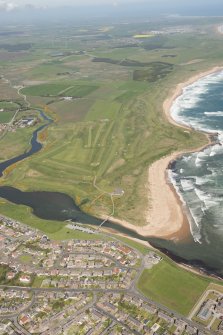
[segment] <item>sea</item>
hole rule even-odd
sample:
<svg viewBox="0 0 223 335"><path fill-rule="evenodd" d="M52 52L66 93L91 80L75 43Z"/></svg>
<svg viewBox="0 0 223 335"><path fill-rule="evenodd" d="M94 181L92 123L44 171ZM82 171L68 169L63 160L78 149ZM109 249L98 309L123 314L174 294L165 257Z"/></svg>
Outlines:
<svg viewBox="0 0 223 335"><path fill-rule="evenodd" d="M177 159L168 171L169 177L177 192L183 204L184 209L189 221L191 234L191 238L185 240L180 242L176 240L167 241L160 239L155 239L155 245L190 264L198 267L210 273L223 277L223 71L206 76L184 88L182 94L175 100L170 111L173 119L178 123L182 125L188 126L194 129L211 133L216 137L216 141L214 145L208 147L202 151L186 154Z"/></svg>

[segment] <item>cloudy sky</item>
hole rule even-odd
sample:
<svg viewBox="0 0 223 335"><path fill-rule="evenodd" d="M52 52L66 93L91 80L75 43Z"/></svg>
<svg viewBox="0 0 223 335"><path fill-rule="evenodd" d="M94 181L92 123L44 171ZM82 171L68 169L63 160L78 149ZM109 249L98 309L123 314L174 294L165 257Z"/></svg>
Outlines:
<svg viewBox="0 0 223 335"><path fill-rule="evenodd" d="M212 7L217 6L223 9L223 0L0 0L0 10L9 12L14 10L14 9L23 7L27 5L31 5L35 7L47 7L70 6L97 5L102 4L106 5L111 5L118 8L120 6L125 4L129 5L132 3L138 4L143 3L152 8L168 8L168 7L172 9L175 8L177 9L198 7L201 9L205 7Z"/></svg>
<svg viewBox="0 0 223 335"><path fill-rule="evenodd" d="M126 4L131 3L144 2L148 4L157 5L163 4L168 5L175 5L173 4L180 5L191 5L195 2L206 4L207 3L213 3L217 2L220 3L220 0L195 0L197 1L191 0L137 0L83 0L0 0L0 7L3 9L8 9L8 10L28 4L35 6L49 6L51 7L69 5L76 5L74 6L81 5L108 4L116 6L126 3Z"/></svg>
<svg viewBox="0 0 223 335"><path fill-rule="evenodd" d="M119 4L125 3L136 2L136 0L0 0L0 8L2 9L11 10L17 7L20 7L28 4L32 5L36 7L43 7L47 6L51 7L69 5L75 5L75 6L79 5L110 4L115 6Z"/></svg>

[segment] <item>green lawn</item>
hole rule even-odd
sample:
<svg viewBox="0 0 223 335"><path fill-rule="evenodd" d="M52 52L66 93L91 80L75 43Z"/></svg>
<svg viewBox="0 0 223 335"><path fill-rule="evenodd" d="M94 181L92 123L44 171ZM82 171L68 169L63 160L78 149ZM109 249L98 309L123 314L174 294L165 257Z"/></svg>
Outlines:
<svg viewBox="0 0 223 335"><path fill-rule="evenodd" d="M101 100L97 100L93 106L92 106L85 119L87 121L91 121L103 119L116 119L121 108L121 103L114 101L113 102Z"/></svg>
<svg viewBox="0 0 223 335"><path fill-rule="evenodd" d="M0 146L0 161L3 161L9 159L18 155L22 153L29 148L30 144L30 141L32 137L32 134L35 128L33 127L29 127L27 128L23 128L19 129L18 128L16 132L7 132L7 133L2 139L1 137ZM12 115L14 114L12 111ZM9 113L11 112L6 112ZM0 115L1 117L1 112Z"/></svg>
<svg viewBox="0 0 223 335"><path fill-rule="evenodd" d="M74 82L71 82L64 81L60 82L56 82L48 84L43 84L31 86L27 87L22 90L23 93L30 96L41 96L45 97L50 96L56 97L57 96L65 96L78 97L80 98L85 96L89 94L98 88L98 86L96 85L90 85L78 84Z"/></svg>
<svg viewBox="0 0 223 335"><path fill-rule="evenodd" d="M12 118L15 113L13 112L9 112L9 111L7 112L0 112L0 123L8 123L10 122Z"/></svg>
<svg viewBox="0 0 223 335"><path fill-rule="evenodd" d="M32 256L28 254L24 254L26 255L21 255L20 258L19 258L22 263L26 264L30 264L32 260Z"/></svg>
<svg viewBox="0 0 223 335"><path fill-rule="evenodd" d="M180 268L173 264L163 259L160 263L149 270L145 270L139 280L138 285L139 290L146 296L153 300L158 302L169 308L178 312L186 316L190 311L194 305L201 295L205 290L210 283L211 279L207 279Z"/></svg>
<svg viewBox="0 0 223 335"><path fill-rule="evenodd" d="M20 106L16 103L12 101L13 102L9 101L0 101L0 109L4 109L4 111L13 111L17 110Z"/></svg>
<svg viewBox="0 0 223 335"><path fill-rule="evenodd" d="M74 85L72 88L65 91L64 95L74 97L83 97L91 93L97 89L99 87L95 85Z"/></svg>
<svg viewBox="0 0 223 335"><path fill-rule="evenodd" d="M66 89L66 88L70 87L70 84L66 83L52 83L50 84L43 84L31 86L27 87L22 90L22 93L27 95L34 96L57 96L61 91Z"/></svg>

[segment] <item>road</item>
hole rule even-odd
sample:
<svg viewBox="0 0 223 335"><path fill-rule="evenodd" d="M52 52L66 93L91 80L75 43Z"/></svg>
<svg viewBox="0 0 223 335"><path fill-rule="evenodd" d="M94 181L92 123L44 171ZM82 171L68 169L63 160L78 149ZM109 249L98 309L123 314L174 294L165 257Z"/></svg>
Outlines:
<svg viewBox="0 0 223 335"><path fill-rule="evenodd" d="M117 323L118 324L119 324L125 328L130 332L130 334L140 335L142 334L137 331L132 329L127 325L123 322L114 317L114 316L106 311L105 311L97 306L97 308L96 309L104 315L106 316Z"/></svg>
<svg viewBox="0 0 223 335"><path fill-rule="evenodd" d="M19 310L15 313L4 314L0 315L0 319L9 318L17 318L19 314L20 314L27 311L28 309L32 307L35 301L35 292L32 292L32 297L30 302L25 306L21 309Z"/></svg>
<svg viewBox="0 0 223 335"><path fill-rule="evenodd" d="M197 328L202 334L205 330L206 329L199 324L186 318L186 317L176 312L171 310L163 305L156 302L146 297L137 291L137 289L133 286L129 289L87 289L57 288L31 288L27 287L25 288L17 286L12 286L0 285L0 288L10 288L16 290L21 290L30 291L35 293L42 292L66 292L79 293L84 292L93 293L94 295L98 293L124 293L129 294L136 298L136 299L140 299L146 303L155 306L157 310L161 310L166 312L174 318L183 320L184 322L188 324L192 327ZM215 333L209 330L209 335L213 334L214 335ZM115 318L114 317L111 319L115 321ZM0 319L4 319L1 316ZM14 316L16 315L15 313Z"/></svg>

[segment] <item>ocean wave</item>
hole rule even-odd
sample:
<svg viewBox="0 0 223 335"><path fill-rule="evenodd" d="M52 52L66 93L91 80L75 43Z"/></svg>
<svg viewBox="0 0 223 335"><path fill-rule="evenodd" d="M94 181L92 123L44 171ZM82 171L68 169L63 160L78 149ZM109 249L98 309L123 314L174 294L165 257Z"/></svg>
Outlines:
<svg viewBox="0 0 223 335"><path fill-rule="evenodd" d="M185 125L188 125L188 118L186 121L184 117L182 117L182 113L186 110L189 110L197 106L199 102L203 100L205 93L207 93L208 92L210 88L210 84L218 83L223 80L223 71L219 71L221 72L214 73L202 78L195 82L183 88L183 93L176 99L175 100L170 110L171 115L175 121ZM192 122L193 126L198 126L198 124L194 124L193 123L193 121L189 121ZM203 130L203 127L199 127L200 129L202 128Z"/></svg>
<svg viewBox="0 0 223 335"><path fill-rule="evenodd" d="M173 172L173 171L169 169L168 172L168 178L171 183L174 187L176 192L180 199L183 205L186 205L186 203L181 193L178 184L177 186L176 177L179 175Z"/></svg>
<svg viewBox="0 0 223 335"><path fill-rule="evenodd" d="M201 167L203 162L205 161L201 159L197 156L195 160L195 163L196 167Z"/></svg>
<svg viewBox="0 0 223 335"><path fill-rule="evenodd" d="M185 200L179 187L177 183L176 178L178 175L171 170L168 170L168 177L170 182L171 182L175 189L182 203L187 210L187 215L190 227L190 231L194 241L201 244L201 234L200 232L201 228L201 224L202 215L200 215L199 205L195 208L190 207ZM184 180L185 182L189 182L189 180ZM188 186L189 188L189 183Z"/></svg>
<svg viewBox="0 0 223 335"><path fill-rule="evenodd" d="M197 186L201 186L206 184L209 183L213 183L213 181L214 181L212 176L206 175L201 177L197 176L192 177L195 179L195 183Z"/></svg>
<svg viewBox="0 0 223 335"><path fill-rule="evenodd" d="M188 214L188 216L190 228L191 234L193 237L194 241L201 244L202 243L201 240L201 218L196 215L190 207L188 207L189 216Z"/></svg>
<svg viewBox="0 0 223 335"><path fill-rule="evenodd" d="M214 112L204 112L205 115L210 116L223 116L223 111L218 111Z"/></svg>
<svg viewBox="0 0 223 335"><path fill-rule="evenodd" d="M180 181L183 191L189 191L194 189L194 184L192 180L188 179L181 179Z"/></svg>
<svg viewBox="0 0 223 335"><path fill-rule="evenodd" d="M186 162L189 162L187 161L191 160L192 156L190 155L186 156L182 156L181 159Z"/></svg>
<svg viewBox="0 0 223 335"><path fill-rule="evenodd" d="M195 179L196 180L195 183L196 185L200 186L205 184L210 180L206 177L200 177L196 176Z"/></svg>
<svg viewBox="0 0 223 335"><path fill-rule="evenodd" d="M222 146L223 144L223 132L219 132L218 135L218 139ZM220 147L220 146L219 145L219 147Z"/></svg>
<svg viewBox="0 0 223 335"><path fill-rule="evenodd" d="M218 177L219 172L218 169L214 168L209 166L208 169L209 172L211 172L211 177L214 179L217 175Z"/></svg>
<svg viewBox="0 0 223 335"><path fill-rule="evenodd" d="M219 155L223 153L223 146L220 144L216 144L218 145L214 145L211 149L209 156L212 157L216 155ZM223 137L222 140L223 142Z"/></svg>
<svg viewBox="0 0 223 335"><path fill-rule="evenodd" d="M214 200L213 195L210 194L195 187L194 189L195 193L201 202L205 205L205 209L210 209L210 208L218 205L219 203L217 196Z"/></svg>

